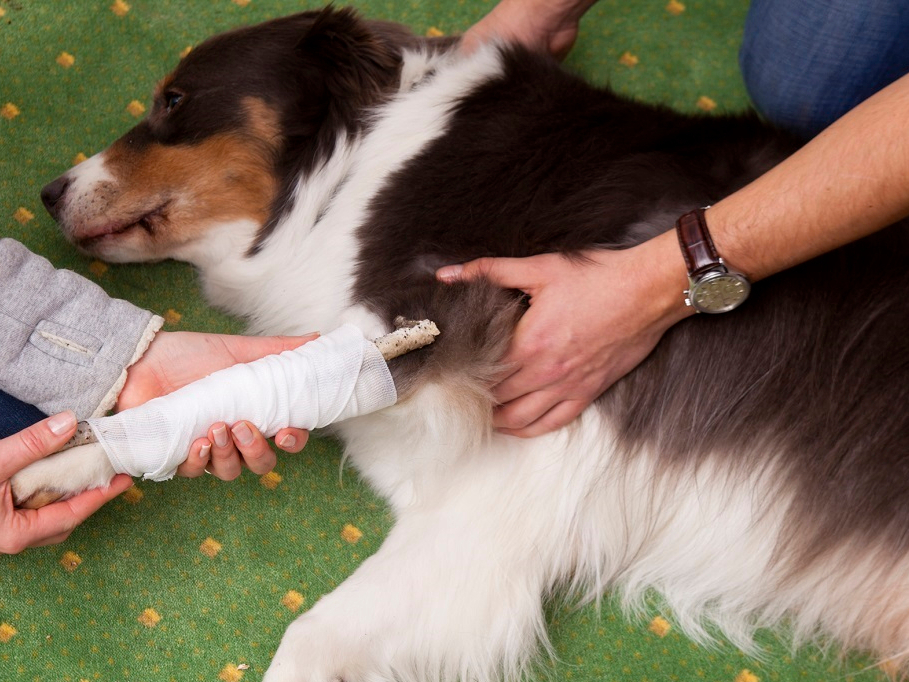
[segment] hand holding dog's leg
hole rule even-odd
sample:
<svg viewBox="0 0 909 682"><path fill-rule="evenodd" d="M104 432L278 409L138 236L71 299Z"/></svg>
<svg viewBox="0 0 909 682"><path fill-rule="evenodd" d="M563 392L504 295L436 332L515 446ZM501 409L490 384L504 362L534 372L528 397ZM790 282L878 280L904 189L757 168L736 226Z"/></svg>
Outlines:
<svg viewBox="0 0 909 682"><path fill-rule="evenodd" d="M160 397L222 369L240 363L248 363L265 356L291 350L317 338L317 333L295 337L276 336L262 337L184 332L162 332L157 334L142 357L128 368L126 381L118 397L116 406L118 411L138 406L153 398Z"/></svg>
<svg viewBox="0 0 909 682"><path fill-rule="evenodd" d="M237 477L244 466L259 475L267 473L273 469L277 462L277 458L267 439L254 425L248 422L240 422L231 427L223 423L214 424L209 430L207 436L196 440L190 448L189 457L177 468L177 476L192 478L200 476L207 472L223 480L232 480ZM284 451L296 453L302 450L308 440L309 432L302 429L287 428L279 431L274 438ZM216 445L222 430L226 445L220 446ZM244 425L248 433L243 432Z"/></svg>
<svg viewBox="0 0 909 682"><path fill-rule="evenodd" d="M105 475L110 484L107 488L92 490L64 502L57 502L36 511L15 509L12 489L14 480L19 472L45 462L50 462L59 455L46 459L74 434L76 421L71 413L62 413L40 422L19 433L0 441L0 553L17 553L26 548L61 542L67 538L74 528L104 504L118 495L133 484L128 476ZM102 451L103 465L110 467Z"/></svg>
<svg viewBox="0 0 909 682"><path fill-rule="evenodd" d="M204 436L219 417L234 428L228 438L223 424L208 433L212 457L221 458L219 472L230 479L239 472L222 458L226 449L235 446L250 456L246 464L255 471L265 471L275 463L251 429L247 432L238 422L244 418L267 437L282 431L282 437L293 433L285 428L288 423L308 428L320 427L393 404L396 399L394 384L384 359L376 345L366 340L357 328L346 326L303 347L225 369L170 394L110 417L88 420L92 430L109 455L116 470L157 480L169 478L186 459L193 440ZM293 448L306 436L297 430Z"/></svg>

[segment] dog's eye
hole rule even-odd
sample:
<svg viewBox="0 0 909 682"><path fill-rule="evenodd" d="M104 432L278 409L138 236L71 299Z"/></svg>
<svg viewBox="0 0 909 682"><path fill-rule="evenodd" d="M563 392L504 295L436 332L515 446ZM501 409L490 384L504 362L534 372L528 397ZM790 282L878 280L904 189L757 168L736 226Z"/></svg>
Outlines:
<svg viewBox="0 0 909 682"><path fill-rule="evenodd" d="M180 104L183 98L183 94L175 91L169 91L164 93L164 100L166 112L169 113Z"/></svg>

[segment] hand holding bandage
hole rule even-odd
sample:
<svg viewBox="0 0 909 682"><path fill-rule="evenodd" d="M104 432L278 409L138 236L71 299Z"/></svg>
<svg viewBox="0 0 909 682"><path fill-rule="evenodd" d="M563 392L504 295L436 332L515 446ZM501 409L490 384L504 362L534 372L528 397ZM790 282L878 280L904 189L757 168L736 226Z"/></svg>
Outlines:
<svg viewBox="0 0 909 682"><path fill-rule="evenodd" d="M347 325L299 348L222 370L170 394L112 416L88 420L91 431L103 447L115 471L158 481L171 478L195 439L205 435L210 424L220 421L231 423L243 419L252 423L267 437L289 425L305 429L317 428L392 405L398 397L385 359L395 354L380 352L380 347L394 346L401 332L412 337L408 330L400 330L374 343L366 340L356 327ZM429 333L419 346L430 341L437 331Z"/></svg>

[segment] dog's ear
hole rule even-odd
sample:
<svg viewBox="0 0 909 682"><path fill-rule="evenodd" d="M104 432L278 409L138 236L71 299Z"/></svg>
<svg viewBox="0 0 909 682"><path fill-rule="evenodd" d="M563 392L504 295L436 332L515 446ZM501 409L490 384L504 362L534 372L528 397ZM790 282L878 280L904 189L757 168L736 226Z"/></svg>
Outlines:
<svg viewBox="0 0 909 682"><path fill-rule="evenodd" d="M326 85L333 98L342 98L355 106L369 104L387 88L397 82L401 60L400 51L396 46L371 30L368 23L360 19L352 8L336 9L330 5L317 14L311 26L298 42L296 49L304 63L317 67L326 80Z"/></svg>

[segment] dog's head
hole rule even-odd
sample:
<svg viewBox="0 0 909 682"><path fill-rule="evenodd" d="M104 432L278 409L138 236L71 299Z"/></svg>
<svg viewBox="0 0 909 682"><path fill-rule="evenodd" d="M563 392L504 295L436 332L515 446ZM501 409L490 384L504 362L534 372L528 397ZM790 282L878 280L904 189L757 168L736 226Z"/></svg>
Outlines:
<svg viewBox="0 0 909 682"><path fill-rule="evenodd" d="M65 234L83 252L115 262L179 258L193 261L192 251L217 227L244 221L262 238L289 200L296 177L314 168L331 150L341 131L355 132L364 121L364 113L397 85L402 49L420 40L396 24L360 20L353 11L328 9L303 13L218 35L195 47L157 87L148 117L105 150L68 171L42 189L42 200Z"/></svg>

